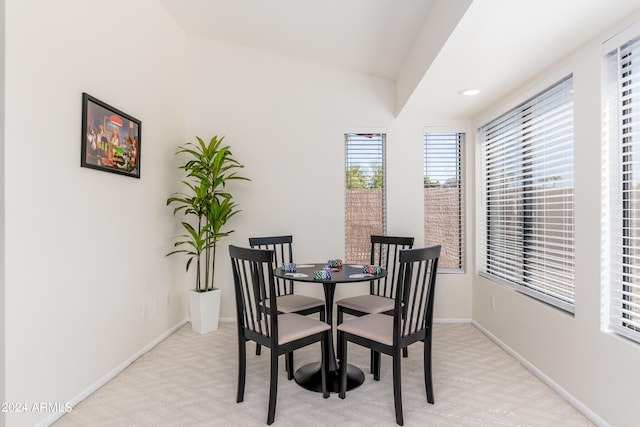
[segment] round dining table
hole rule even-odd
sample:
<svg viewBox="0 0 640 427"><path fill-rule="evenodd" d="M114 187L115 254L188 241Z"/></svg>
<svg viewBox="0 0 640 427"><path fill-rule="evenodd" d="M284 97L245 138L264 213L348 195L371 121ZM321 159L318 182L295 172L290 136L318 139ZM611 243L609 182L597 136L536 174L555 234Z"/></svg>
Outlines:
<svg viewBox="0 0 640 427"><path fill-rule="evenodd" d="M327 263L314 263L312 264L296 264L296 272L286 272L279 266L275 269L274 274L278 278L302 282L322 284L325 298L325 322L333 328L333 307L336 284L344 284L374 280L384 278L387 274L386 270L381 268L379 273L363 273L363 265L354 265L346 264L338 268L331 269L331 278L315 279L315 272L326 268ZM321 362L312 362L297 369L294 375L295 381L304 388L312 391L321 392ZM329 353L327 386L330 392L339 392L339 363L336 359L332 333L329 343ZM365 379L364 371L353 365L347 364L347 390L353 389L361 385Z"/></svg>

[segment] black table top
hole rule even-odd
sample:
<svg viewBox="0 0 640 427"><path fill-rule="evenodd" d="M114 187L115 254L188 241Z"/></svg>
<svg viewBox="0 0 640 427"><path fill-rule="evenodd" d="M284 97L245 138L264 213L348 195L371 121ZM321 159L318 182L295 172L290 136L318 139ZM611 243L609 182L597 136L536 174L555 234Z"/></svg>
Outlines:
<svg viewBox="0 0 640 427"><path fill-rule="evenodd" d="M313 264L296 264L296 273L289 273L285 272L278 266L274 271L274 276L301 282L330 283L340 283L359 282L379 279L385 277L387 273L383 268L380 274L369 274L363 273L363 265L356 265L344 264L340 270L332 269L331 274L331 279L316 280L314 276L315 271L322 270L326 265L326 263L317 263Z"/></svg>

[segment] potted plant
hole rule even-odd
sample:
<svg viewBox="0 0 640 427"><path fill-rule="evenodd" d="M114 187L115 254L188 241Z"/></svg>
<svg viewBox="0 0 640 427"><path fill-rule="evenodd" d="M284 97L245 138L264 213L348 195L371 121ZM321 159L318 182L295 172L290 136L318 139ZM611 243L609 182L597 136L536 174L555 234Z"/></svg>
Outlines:
<svg viewBox="0 0 640 427"><path fill-rule="evenodd" d="M239 212L231 194L225 190L226 183L231 180L250 180L237 174L239 169L245 167L232 157L230 147L222 145L224 137L214 136L207 144L196 135L197 143L190 142L178 148L177 155L186 155L186 162L178 168L185 170L186 179L182 182L187 190L175 194L167 199L167 205L174 205L173 215L181 214L183 218L181 222L185 232L174 241L174 250L166 255L181 254L187 255L186 272L195 263L195 287L189 296L193 331L206 333L217 329L218 325L220 298L220 289L215 287L215 260L217 243L222 238L231 234L234 230L222 231L229 219ZM214 307L207 308L208 303Z"/></svg>

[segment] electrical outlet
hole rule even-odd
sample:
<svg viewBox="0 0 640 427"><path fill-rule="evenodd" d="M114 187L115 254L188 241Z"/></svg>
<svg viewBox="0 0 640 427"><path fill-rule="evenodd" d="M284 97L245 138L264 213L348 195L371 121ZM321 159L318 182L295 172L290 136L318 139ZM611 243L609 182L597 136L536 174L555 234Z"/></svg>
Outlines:
<svg viewBox="0 0 640 427"><path fill-rule="evenodd" d="M491 296L490 300L490 304L491 310L495 310L495 296Z"/></svg>
<svg viewBox="0 0 640 427"><path fill-rule="evenodd" d="M146 319L147 315L147 308L146 304L147 303L143 304L142 311L142 318L145 319Z"/></svg>

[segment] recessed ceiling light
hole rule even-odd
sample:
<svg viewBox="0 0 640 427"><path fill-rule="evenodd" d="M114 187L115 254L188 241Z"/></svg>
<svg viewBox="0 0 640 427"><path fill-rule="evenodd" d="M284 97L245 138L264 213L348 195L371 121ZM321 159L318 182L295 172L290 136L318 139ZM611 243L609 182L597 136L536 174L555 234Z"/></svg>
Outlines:
<svg viewBox="0 0 640 427"><path fill-rule="evenodd" d="M457 93L464 96L472 96L477 95L481 92L477 89L464 89Z"/></svg>

